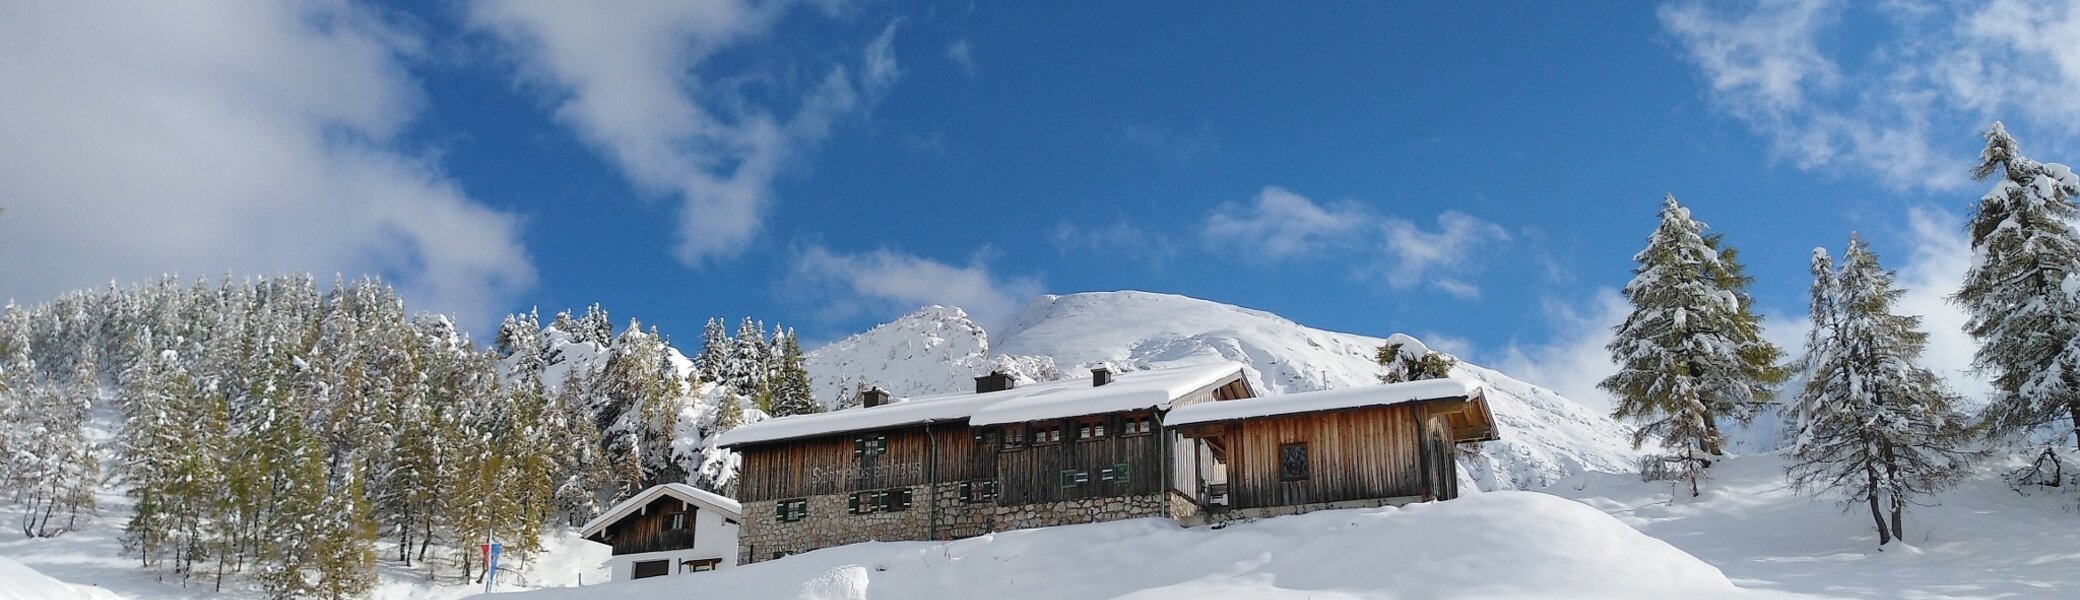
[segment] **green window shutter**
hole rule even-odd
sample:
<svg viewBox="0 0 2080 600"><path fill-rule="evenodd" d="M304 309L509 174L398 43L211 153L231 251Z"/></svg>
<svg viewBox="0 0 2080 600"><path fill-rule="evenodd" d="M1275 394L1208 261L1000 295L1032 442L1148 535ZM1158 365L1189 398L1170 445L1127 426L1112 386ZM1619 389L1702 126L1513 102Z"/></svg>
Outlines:
<svg viewBox="0 0 2080 600"><path fill-rule="evenodd" d="M850 514L860 514L860 498L858 494L853 494L848 497L848 510Z"/></svg>
<svg viewBox="0 0 2080 600"><path fill-rule="evenodd" d="M788 513L788 501L783 500L775 504L775 518L779 520L786 520Z"/></svg>

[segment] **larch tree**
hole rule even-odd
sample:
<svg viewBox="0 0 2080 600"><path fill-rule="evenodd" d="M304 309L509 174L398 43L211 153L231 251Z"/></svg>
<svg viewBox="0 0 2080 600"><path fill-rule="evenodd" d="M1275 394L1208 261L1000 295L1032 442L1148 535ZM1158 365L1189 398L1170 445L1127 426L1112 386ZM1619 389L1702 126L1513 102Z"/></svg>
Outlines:
<svg viewBox="0 0 2080 600"><path fill-rule="evenodd" d="M2071 197L2080 191L2080 181L2065 165L2036 162L2020 155L2015 141L1997 121L1985 135L1987 142L1973 175L1979 179L1998 176L1994 187L1982 197L1967 226L1974 257L1961 290L1952 298L1969 316L1965 328L1981 344L1974 357L1974 368L1991 375L1996 393L1984 413L1988 434L2000 436L2022 435L2064 422L2080 445L2080 273L2080 235L2071 223L2080 214Z"/></svg>
<svg viewBox="0 0 2080 600"><path fill-rule="evenodd" d="M1633 257L1639 266L1623 292L1633 308L1606 348L1620 369L1598 385L1618 398L1613 417L1638 423L1633 440L1636 447L1658 438L1696 494L1711 456L1724 453L1719 421L1730 418L1744 422L1772 398L1773 387L1787 378L1787 370L1777 365L1783 353L1760 336L1760 320L1745 289L1748 282L1731 249L1718 238L1704 234L1705 227L1671 196L1664 198L1659 224L1644 249Z"/></svg>
<svg viewBox="0 0 2080 600"><path fill-rule="evenodd" d="M1956 479L1967 455L1958 445L1964 436L1963 417L1953 408L1956 398L1934 373L1916 364L1928 340L1920 327L1921 317L1895 314L1894 307L1904 291L1895 285L1895 275L1884 270L1865 242L1852 235L1838 272L1832 271L1824 249L1814 250L1813 316L1803 366L1808 378L1791 405L1794 429L1789 472L1794 486L1804 492L1842 495L1845 505L1866 504L1873 519L1881 547L1904 535L1903 512L1917 498L1931 496Z"/></svg>

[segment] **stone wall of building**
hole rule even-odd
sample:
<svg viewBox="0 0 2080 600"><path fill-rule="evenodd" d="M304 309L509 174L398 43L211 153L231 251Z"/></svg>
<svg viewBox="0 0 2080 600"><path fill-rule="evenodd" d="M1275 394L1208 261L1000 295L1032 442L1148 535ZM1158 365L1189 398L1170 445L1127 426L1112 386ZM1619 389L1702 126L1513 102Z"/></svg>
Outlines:
<svg viewBox="0 0 2080 600"><path fill-rule="evenodd" d="M740 530L739 564L772 559L777 554L799 553L821 548L871 541L908 541L972 537L994 531L998 508L994 503L963 503L957 483L940 483L935 495L929 485L911 486L913 505L905 510L853 514L848 510L851 493L807 497L807 515L801 520L789 522L777 520L773 514L778 501L755 501L743 503L744 521Z"/></svg>
<svg viewBox="0 0 2080 600"><path fill-rule="evenodd" d="M799 521L781 522L774 517L776 501L745 501L739 544L739 565L771 559L777 554L790 554L866 541L908 541L973 537L997 531L1145 518L1197 519L1198 506L1177 493L1083 499L1002 507L990 502L964 503L957 483L941 483L936 494L930 493L930 486L912 486L914 505L906 510L856 514L847 512L849 493L808 497L808 515Z"/></svg>
<svg viewBox="0 0 2080 600"><path fill-rule="evenodd" d="M1151 517L1168 517L1162 495L1127 496L1070 500L1058 502L996 507L998 515L997 523L1000 530L1032 528Z"/></svg>

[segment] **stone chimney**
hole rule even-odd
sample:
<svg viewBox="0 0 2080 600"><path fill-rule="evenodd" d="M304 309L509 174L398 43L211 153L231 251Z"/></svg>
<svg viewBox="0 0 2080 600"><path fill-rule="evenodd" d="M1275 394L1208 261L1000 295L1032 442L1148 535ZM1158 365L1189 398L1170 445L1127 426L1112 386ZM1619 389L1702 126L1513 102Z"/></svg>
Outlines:
<svg viewBox="0 0 2080 600"><path fill-rule="evenodd" d="M975 377L975 388L977 394L1009 390L1015 388L1015 382L1011 375L998 371L992 371L989 375Z"/></svg>
<svg viewBox="0 0 2080 600"><path fill-rule="evenodd" d="M888 404L890 399L890 394L884 390L874 387L860 392L861 406L865 408L869 408L881 406Z"/></svg>
<svg viewBox="0 0 2080 600"><path fill-rule="evenodd" d="M1091 370L1093 387L1108 385L1112 381L1114 373L1107 367L1099 367Z"/></svg>

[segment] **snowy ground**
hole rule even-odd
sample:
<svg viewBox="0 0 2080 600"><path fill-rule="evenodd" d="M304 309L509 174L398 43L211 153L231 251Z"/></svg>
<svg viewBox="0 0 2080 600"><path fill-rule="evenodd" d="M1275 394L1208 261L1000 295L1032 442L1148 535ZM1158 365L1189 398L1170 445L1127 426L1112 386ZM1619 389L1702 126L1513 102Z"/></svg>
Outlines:
<svg viewBox="0 0 2080 600"><path fill-rule="evenodd" d="M1151 519L1007 532L943 544L916 542L855 544L717 572L524 594L519 600L583 600L626 597L863 599L988 598L1003 600L1076 598L1153 600L1158 599L1341 600L1417 598L1792 598L1798 595L1739 589L1716 569L1584 505L1533 492L1493 492L1449 502L1394 508L1328 511L1213 528L1182 528L1166 520Z"/></svg>
<svg viewBox="0 0 2080 600"><path fill-rule="evenodd" d="M1125 598L1375 599L1396 598L2080 598L2080 493L2065 491L2020 495L2000 480L2015 460L1984 465L1935 505L1908 514L1909 545L1878 552L1866 513L1793 494L1785 487L1780 458L1763 454L1720 461L1705 498L1673 501L1672 486L1615 474L1576 475L1542 492L1494 492L1403 508L1331 511L1238 524L1221 529L1181 528L1159 519L1008 532L944 544L912 542L856 544L709 574L602 584L605 548L564 536L520 578L507 578L500 591L587 583L583 588L533 591L515 598L537 600L654 597L861 599L888 598ZM0 598L199 598L212 597L209 588L159 582L118 553L122 506L118 503L86 530L49 541L1 535ZM376 598L460 598L482 589L471 584L428 584L420 573L386 568ZM78 595L97 586L103 595Z"/></svg>
<svg viewBox="0 0 2080 600"><path fill-rule="evenodd" d="M202 577L183 584L176 578L163 579L140 567L137 558L123 555L119 538L130 511L130 502L120 494L104 493L98 497L102 514L86 522L81 530L50 539L23 538L18 531L0 531L0 600L19 598L70 598L29 576L32 572L99 595L76 596L82 598L176 599L203 598L259 598L261 594L238 587L227 577L226 593L215 592L212 578ZM516 573L501 574L500 591L595 584L608 578L602 565L609 555L608 547L584 541L567 529L543 541L550 548ZM482 584L429 582L423 569L403 569L389 563L379 565L379 584L369 597L376 600L439 600L465 597L482 592ZM14 524L17 513L0 509L0 523Z"/></svg>
<svg viewBox="0 0 2080 600"><path fill-rule="evenodd" d="M2016 459L1983 464L1956 488L1946 491L1933 506L1912 508L1906 517L1907 540L1912 546L1876 551L1876 533L1862 504L1845 513L1835 501L1797 496L1786 487L1783 461L1775 455L1739 457L1715 464L1710 489L1699 501L1674 502L1668 483L1642 483L1636 476L1595 473L1571 477L1545 490L1599 508L1641 531L1718 567L1741 586L1852 598L2080 598L2080 528L2072 491L2018 495L1999 476L2021 464Z"/></svg>

